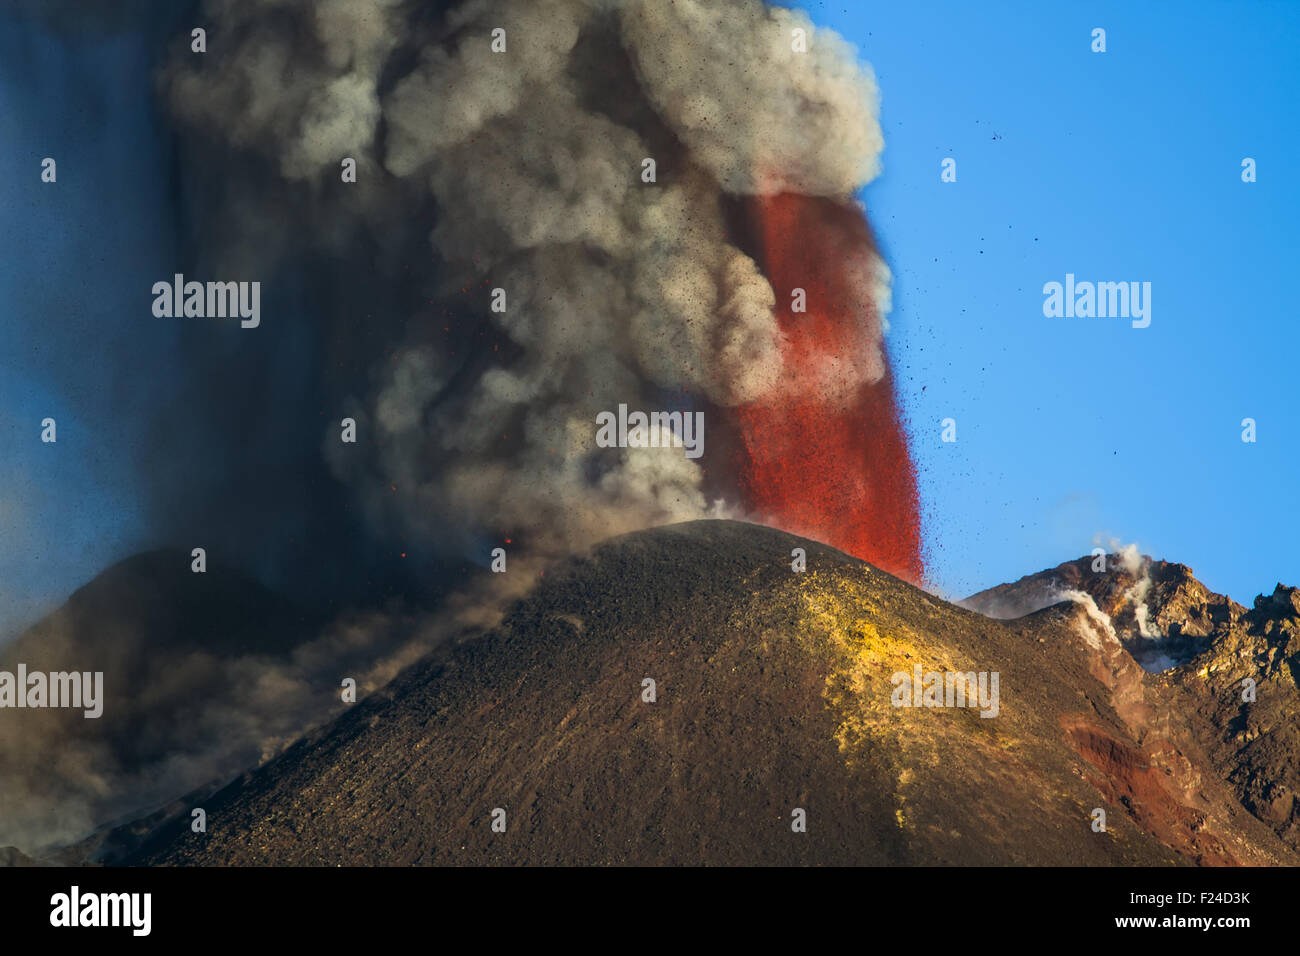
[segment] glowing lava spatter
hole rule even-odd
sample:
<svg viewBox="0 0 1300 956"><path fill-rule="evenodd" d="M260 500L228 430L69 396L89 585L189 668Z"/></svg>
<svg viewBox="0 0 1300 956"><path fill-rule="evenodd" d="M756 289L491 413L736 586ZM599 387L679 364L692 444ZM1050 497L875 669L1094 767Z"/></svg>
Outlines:
<svg viewBox="0 0 1300 956"><path fill-rule="evenodd" d="M868 226L859 209L821 198L784 194L754 199L758 259L777 296L777 317L785 338L783 346L787 381L777 396L735 409L745 459L740 466L740 489L744 503L762 519L786 530L825 542L909 581L921 582L923 566L916 473L901 420L881 336L878 304L865 300L863 276L870 273L875 249ZM877 361L878 381L845 391L830 386L840 365ZM798 287L806 291L806 312L793 312L791 292Z"/></svg>

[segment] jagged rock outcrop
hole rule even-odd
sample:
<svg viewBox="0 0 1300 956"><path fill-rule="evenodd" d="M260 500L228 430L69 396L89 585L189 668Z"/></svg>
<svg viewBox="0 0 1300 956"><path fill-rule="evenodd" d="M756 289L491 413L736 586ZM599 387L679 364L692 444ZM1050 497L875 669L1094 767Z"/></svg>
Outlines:
<svg viewBox="0 0 1300 956"><path fill-rule="evenodd" d="M1192 660L1165 676L1169 684L1185 692L1187 701L1215 730L1208 746L1216 771L1233 785L1244 807L1275 830L1290 847L1300 849L1300 615L1300 590L1278 584L1272 595L1256 597L1253 608L1216 633L1210 646Z"/></svg>
<svg viewBox="0 0 1300 956"><path fill-rule="evenodd" d="M1014 618L1068 598L1071 592L1087 594L1108 618L1122 644L1142 662L1158 670L1186 660L1208 647L1216 636L1224 633L1238 621L1246 609L1232 600L1205 587L1186 565L1155 560L1134 553L1106 554L1103 571L1101 557L1084 557L972 595L959 603L966 607L996 618Z"/></svg>
<svg viewBox="0 0 1300 956"><path fill-rule="evenodd" d="M999 617L1025 612L1060 599L1088 595L1110 624L1121 645L1160 676L1149 684L1165 691L1163 707L1195 727L1214 771L1231 785L1242 806L1270 827L1291 847L1300 850L1300 636L1300 590L1279 584L1271 595L1259 595L1250 610L1202 585L1187 566L1133 555L1107 555L1105 571L1093 571L1095 558L1082 558L980 593L961 602L964 606ZM1254 701L1247 699L1247 681L1254 681Z"/></svg>

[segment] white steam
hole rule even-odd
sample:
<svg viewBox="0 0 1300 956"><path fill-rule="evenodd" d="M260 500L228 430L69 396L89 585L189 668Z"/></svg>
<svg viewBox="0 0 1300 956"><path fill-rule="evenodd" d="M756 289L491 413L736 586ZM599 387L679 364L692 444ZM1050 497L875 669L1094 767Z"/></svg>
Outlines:
<svg viewBox="0 0 1300 956"><path fill-rule="evenodd" d="M1091 648L1101 650L1103 639L1118 644L1119 640L1110 616L1100 609L1092 595L1076 589L1065 589L1056 593L1051 600L1052 604L1062 600L1070 600L1080 605L1086 614L1087 620L1080 620L1080 634Z"/></svg>

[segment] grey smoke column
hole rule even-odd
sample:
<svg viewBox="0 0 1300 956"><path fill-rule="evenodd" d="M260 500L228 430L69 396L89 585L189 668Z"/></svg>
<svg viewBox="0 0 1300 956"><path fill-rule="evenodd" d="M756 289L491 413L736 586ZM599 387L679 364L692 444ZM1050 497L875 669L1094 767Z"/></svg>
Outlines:
<svg viewBox="0 0 1300 956"><path fill-rule="evenodd" d="M379 318L405 327L372 383L338 411L356 416L374 451L323 440L337 475L357 488L374 523L411 535L472 542L513 536L539 557L580 547L608 534L720 512L728 504L707 500L698 463L654 448L596 452L594 415L618 404L659 408L670 397L720 406L770 399L786 388L774 292L753 261L727 236L727 197L786 191L845 199L877 172L881 144L873 79L842 40L796 13L750 0L610 3L575 0L474 0L437 17L425 5L376 0L314 2L211 0L209 55L177 52L164 78L167 99L185 127L266 157L311 206L312 238L328 244L359 229L382 238L405 204L431 200L437 215L424 249L391 242L382 251L427 278L430 301L458 310L444 325L453 336L469 314L488 317L507 345L476 361L412 327L443 322L438 313ZM879 376L882 364L868 360L827 369L847 389ZM254 231L270 217L237 194L229 205ZM862 278L865 296L887 302L884 265ZM342 158L358 160L359 183L339 183ZM505 313L486 311L494 288L506 292ZM656 161L656 183L641 181L646 158ZM493 30L504 30L505 52L493 52Z"/></svg>

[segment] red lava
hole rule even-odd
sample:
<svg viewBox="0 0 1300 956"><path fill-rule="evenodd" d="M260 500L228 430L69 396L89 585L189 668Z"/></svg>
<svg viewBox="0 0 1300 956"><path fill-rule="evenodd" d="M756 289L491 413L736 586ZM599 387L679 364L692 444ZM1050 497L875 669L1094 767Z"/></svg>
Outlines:
<svg viewBox="0 0 1300 956"><path fill-rule="evenodd" d="M777 295L777 318L784 335L784 366L801 386L735 409L743 452L739 480L742 501L766 523L827 543L906 580L919 584L923 575L919 501L915 469L897 402L887 356L880 345L883 374L876 382L840 396L817 386L827 362L871 362L881 334L877 303L865 301L860 277L874 254L874 242L861 210L827 199L786 193L754 200L758 260ZM806 312L793 312L792 289L806 291Z"/></svg>

